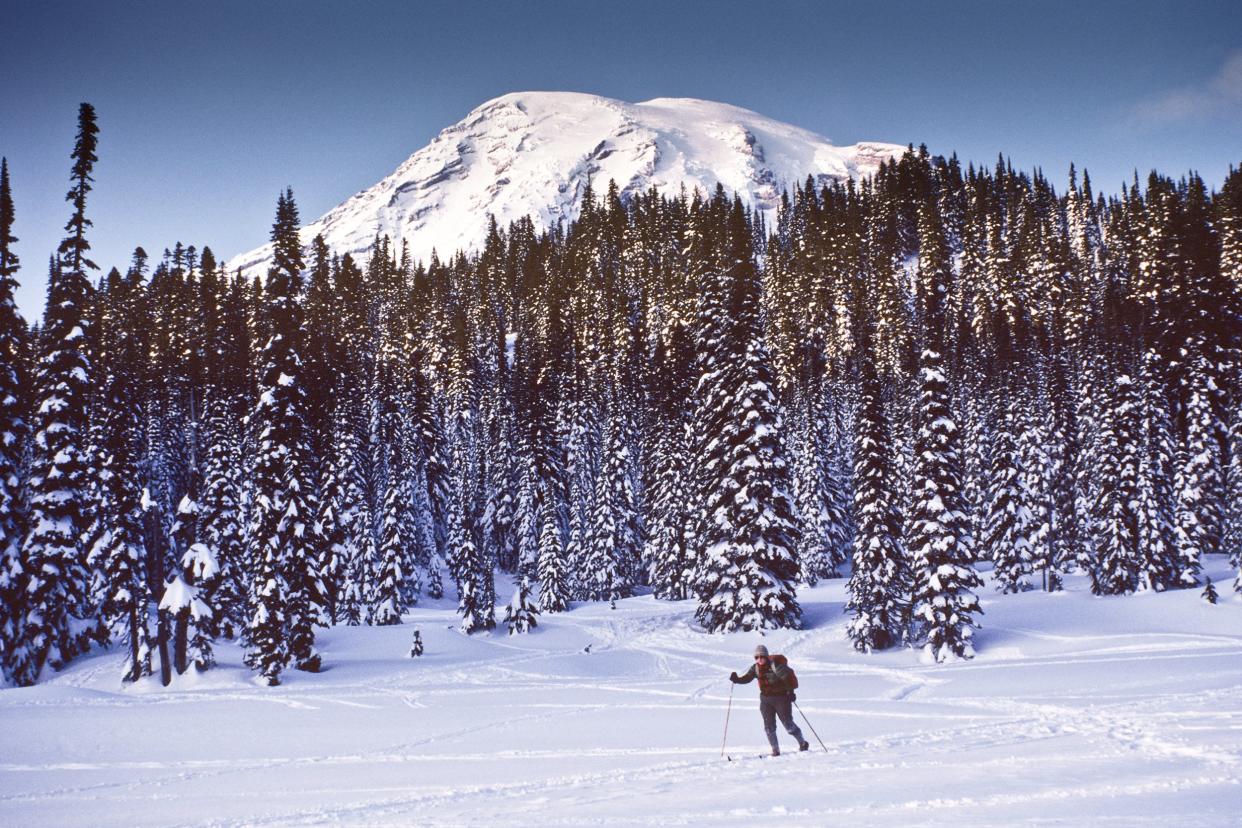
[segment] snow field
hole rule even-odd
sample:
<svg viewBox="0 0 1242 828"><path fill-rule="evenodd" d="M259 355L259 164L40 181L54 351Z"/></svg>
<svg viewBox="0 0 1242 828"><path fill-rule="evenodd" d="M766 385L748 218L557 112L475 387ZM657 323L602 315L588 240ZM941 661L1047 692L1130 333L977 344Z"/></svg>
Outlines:
<svg viewBox="0 0 1242 828"><path fill-rule="evenodd" d="M985 586L977 659L952 665L924 665L910 649L860 656L844 640L843 579L800 591L808 629L767 634L764 644L788 655L800 678L799 704L828 747L825 753L797 715L814 749L802 755L781 729L783 757L767 760L754 684L735 688L727 749L734 762L719 758L731 671L746 669L757 634L706 635L692 629L694 602L667 603L644 596L543 617L531 636L461 635L451 601L420 603L399 627L323 629L319 639L328 669L317 676L290 671L279 688L260 687L232 644L219 646L220 668L161 689L155 680L122 689L120 651L84 658L42 686L0 691L0 824L13 826L450 825L717 825L773 816L793 825L1024 824L1237 825L1242 807L1242 599L1223 589L1221 605L1209 606L1192 590L1117 598L1093 598L1082 579L1070 577L1065 593L999 596ZM1225 560L1212 556L1204 571L1223 586L1231 579ZM406 658L415 625L422 630L426 655Z"/></svg>

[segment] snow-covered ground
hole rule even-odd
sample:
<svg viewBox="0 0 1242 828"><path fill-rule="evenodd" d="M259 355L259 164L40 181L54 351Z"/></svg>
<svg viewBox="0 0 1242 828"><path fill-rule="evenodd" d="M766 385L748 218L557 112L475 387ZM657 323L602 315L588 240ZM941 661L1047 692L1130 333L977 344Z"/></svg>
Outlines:
<svg viewBox="0 0 1242 828"><path fill-rule="evenodd" d="M767 635L765 644L788 655L801 680L799 703L824 741L809 753L767 758L753 683L734 693L726 761L720 757L731 670L746 669L757 634L707 635L691 629L692 605L641 597L544 618L531 636L460 635L449 602L417 606L402 627L327 629L320 638L329 670L316 676L292 672L278 689L258 687L233 646L220 647L221 667L171 688L120 686L121 655L87 658L40 687L0 691L0 824L10 826L323 825L725 825L776 817L782 825L1001 824L1238 825L1242 819L1242 601L1230 591L1227 563L1213 557L1207 570L1222 586L1222 604L1210 607L1193 591L1115 598L1093 598L1075 577L1066 593L998 596L986 590L978 658L968 663L930 667L909 649L864 657L844 642L843 582L832 582L801 593L809 629ZM421 628L427 654L406 658L414 626Z"/></svg>

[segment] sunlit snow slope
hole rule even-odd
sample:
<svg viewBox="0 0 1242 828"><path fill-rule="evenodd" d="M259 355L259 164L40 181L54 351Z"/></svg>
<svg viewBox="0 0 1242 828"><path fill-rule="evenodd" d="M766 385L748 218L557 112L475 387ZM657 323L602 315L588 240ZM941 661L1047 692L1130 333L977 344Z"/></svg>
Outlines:
<svg viewBox="0 0 1242 828"><path fill-rule="evenodd" d="M434 248L443 256L474 247L484 237L489 213L503 225L530 214L540 230L577 216L580 196L589 182L601 193L613 179L625 194L655 187L674 194L683 186L711 193L718 183L762 211L774 211L782 190L811 176L822 182L865 177L903 148L893 144L863 143L837 148L820 135L731 105L692 99L663 98L635 104L587 94L564 92L522 92L505 95L481 105L405 161L391 176L355 195L301 231L305 244L321 233L332 250L357 254L367 250L378 233L408 242L414 258L426 260ZM265 270L271 253L269 245L235 257L227 266L251 274Z"/></svg>

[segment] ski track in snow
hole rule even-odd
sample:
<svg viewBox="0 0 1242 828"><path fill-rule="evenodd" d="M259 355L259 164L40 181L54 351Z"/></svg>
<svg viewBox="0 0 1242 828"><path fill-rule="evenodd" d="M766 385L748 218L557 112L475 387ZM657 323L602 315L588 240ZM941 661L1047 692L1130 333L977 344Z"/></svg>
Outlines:
<svg viewBox="0 0 1242 828"><path fill-rule="evenodd" d="M1242 632L1242 598L1209 608L1191 591L1129 599L1094 599L1071 580L1069 594L989 595L975 661L944 666L924 665L910 649L859 656L843 638L842 580L801 593L814 628L767 633L768 647L788 654L800 677L799 704L827 745L823 749L798 715L813 751L766 758L753 684L733 689L726 762L719 753L731 671L745 668L757 634L705 635L692 629L692 605L642 597L543 618L532 636L460 635L448 600L415 607L400 628L336 628L321 635L328 670L318 676L291 674L280 688L257 687L233 644L220 645L221 668L162 689L152 682L122 690L118 652L85 659L40 687L0 692L0 825L246 826L539 824L544 825L711 825L775 817L791 825L906 824L916 821L979 825L1010 824L1236 825L1242 796ZM422 629L427 655L405 659L412 624Z"/></svg>

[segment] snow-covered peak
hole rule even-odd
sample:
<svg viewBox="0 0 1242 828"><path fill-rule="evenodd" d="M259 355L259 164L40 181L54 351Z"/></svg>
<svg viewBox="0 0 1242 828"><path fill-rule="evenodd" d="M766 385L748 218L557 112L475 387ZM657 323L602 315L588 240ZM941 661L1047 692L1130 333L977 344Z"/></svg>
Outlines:
<svg viewBox="0 0 1242 828"><path fill-rule="evenodd" d="M820 135L732 105L687 98L659 98L637 104L574 92L517 92L489 100L446 129L376 185L352 197L300 231L305 244L321 233L335 252L360 254L369 248L377 234L408 242L414 259L428 259L433 249L445 257L460 249L472 250L484 237L490 213L503 225L529 214L540 230L577 217L581 196L589 181L600 195L613 179L625 195L655 186L671 195L683 186L711 193L718 183L761 211L774 211L781 192L810 175L820 180L866 177L903 148L894 144L864 143L839 148ZM240 268L249 275L266 270L271 254L270 244L230 260L229 270Z"/></svg>

